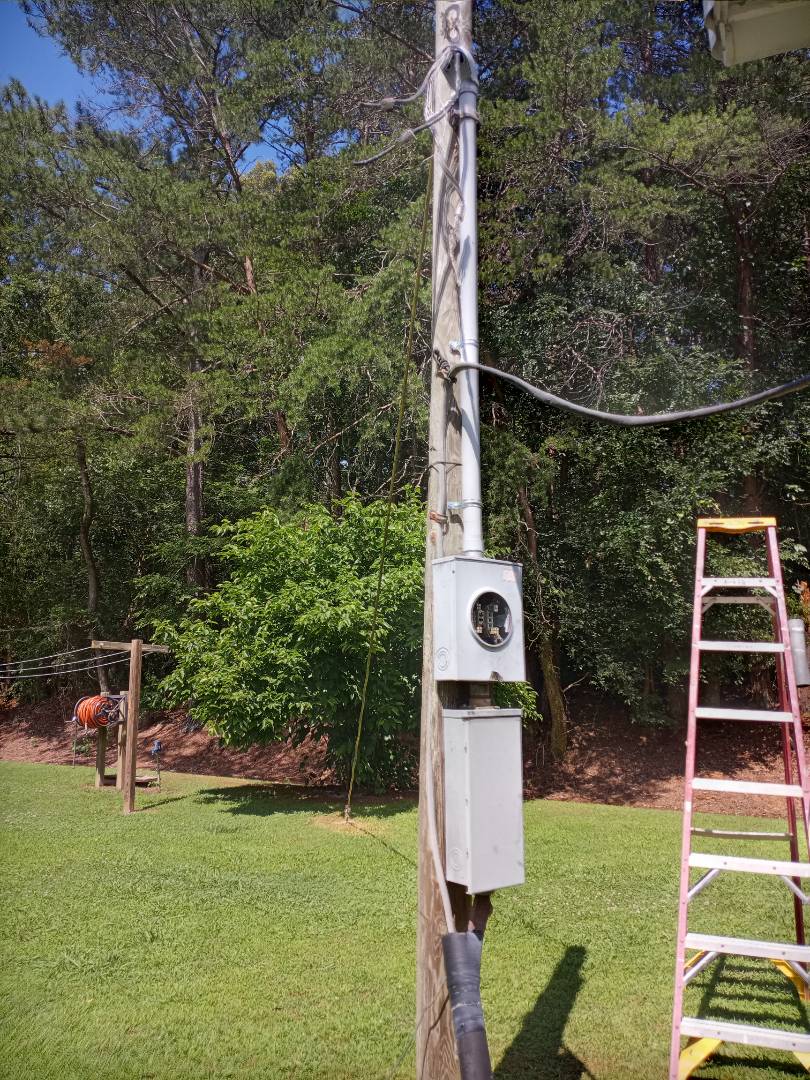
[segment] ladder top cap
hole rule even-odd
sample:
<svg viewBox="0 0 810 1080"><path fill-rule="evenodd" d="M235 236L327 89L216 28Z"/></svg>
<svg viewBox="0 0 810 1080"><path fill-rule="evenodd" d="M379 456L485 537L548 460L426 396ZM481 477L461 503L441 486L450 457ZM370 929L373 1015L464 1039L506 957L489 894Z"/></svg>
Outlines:
<svg viewBox="0 0 810 1080"><path fill-rule="evenodd" d="M758 531L776 527L777 523L775 517L742 517L738 518L700 518L697 522L697 528L706 530L707 532L728 533L738 533Z"/></svg>

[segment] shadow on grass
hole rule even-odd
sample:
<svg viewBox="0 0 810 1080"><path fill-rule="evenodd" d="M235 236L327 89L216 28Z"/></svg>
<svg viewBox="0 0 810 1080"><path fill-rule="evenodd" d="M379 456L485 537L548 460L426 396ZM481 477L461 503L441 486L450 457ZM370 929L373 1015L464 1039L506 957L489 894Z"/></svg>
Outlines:
<svg viewBox="0 0 810 1080"><path fill-rule="evenodd" d="M701 995L696 1015L741 1024L760 1026L765 1025L804 1033L806 1029L806 1011L794 985L765 961L758 964L724 955L719 957L699 979L701 984ZM707 1064L706 1069L728 1067L767 1071L775 1068L784 1076L806 1076L807 1072L792 1056L777 1052L764 1052L764 1056L750 1057L743 1046L737 1046L731 1054L722 1046ZM770 1004L771 1010L762 1009Z"/></svg>
<svg viewBox="0 0 810 1080"><path fill-rule="evenodd" d="M197 792L195 798L203 804L218 805L229 813L265 816L306 812L333 813L342 812L345 804L345 792L317 787L270 783L251 783L247 784L205 789ZM378 800L370 796L353 802L352 816L359 821L391 817L410 810L416 805L412 796L389 796Z"/></svg>
<svg viewBox="0 0 810 1080"><path fill-rule="evenodd" d="M563 1037L567 1020L583 982L582 969L587 952L583 946L570 946L566 950L546 987L540 995L533 1009L525 1016L522 1028L504 1055L494 1074L495 1080L585 1080L593 1075L564 1044Z"/></svg>
<svg viewBox="0 0 810 1080"><path fill-rule="evenodd" d="M163 797L162 799L159 792L154 794L155 801L146 803L142 805L136 805L135 812L138 813L156 810L160 809L172 803L186 800L192 797L192 793Z"/></svg>

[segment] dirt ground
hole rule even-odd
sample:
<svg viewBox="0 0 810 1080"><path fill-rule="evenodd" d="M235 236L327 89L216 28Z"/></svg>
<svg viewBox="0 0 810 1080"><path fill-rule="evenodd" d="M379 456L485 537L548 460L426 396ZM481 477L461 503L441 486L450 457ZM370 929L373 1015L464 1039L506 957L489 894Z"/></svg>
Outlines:
<svg viewBox="0 0 810 1080"><path fill-rule="evenodd" d="M162 769L206 775L251 778L280 783L284 782L311 785L328 785L334 777L326 766L324 748L310 741L297 748L288 743L280 743L240 750L220 746L218 740L203 731L189 730L187 715L182 711L168 712L144 712L141 717L138 744L138 769L153 771L149 750L157 739L163 744L160 759ZM0 759L15 761L71 765L73 758L72 698L53 698L46 702L0 710ZM76 763L95 764L95 734L89 735L89 752L77 755ZM114 767L116 757L115 738L111 733L108 737L107 764Z"/></svg>
<svg viewBox="0 0 810 1080"><path fill-rule="evenodd" d="M615 705L595 694L581 693L572 698L568 756L561 766L548 759L544 743L527 736L524 742L526 793L528 797L669 809L681 809L685 730L632 725ZM334 777L326 763L324 746L310 741L298 747L282 743L237 750L222 746L206 732L190 730L184 712L146 712L141 719L138 753L139 769L151 768L149 750L157 738L162 742L161 765L166 770L300 784L334 791ZM704 722L700 732L699 773L706 776L781 782L783 777L778 731L775 727ZM70 765L72 761L72 699L54 698L39 704L0 709L0 759ZM783 816L783 799L759 799L703 793L698 808L721 812ZM90 736L89 750L76 758L87 765L95 761L94 735ZM810 723L810 692L804 689L801 694L805 724ZM109 740L108 765L115 762L114 738Z"/></svg>
<svg viewBox="0 0 810 1080"><path fill-rule="evenodd" d="M648 726L630 723L616 706L595 695L584 694L570 701L572 718L569 736L569 750L564 764L552 768L544 758L542 745L535 748L533 761L527 761L524 773L531 794L552 799L681 810L682 806L686 723L676 728ZM776 725L702 722L699 728L698 751L698 774L706 777L784 782L780 732ZM697 796L699 810L781 817L784 813L784 799L706 793ZM806 729L810 721L810 693L805 689L799 692ZM805 736L805 745L810 751L810 740Z"/></svg>

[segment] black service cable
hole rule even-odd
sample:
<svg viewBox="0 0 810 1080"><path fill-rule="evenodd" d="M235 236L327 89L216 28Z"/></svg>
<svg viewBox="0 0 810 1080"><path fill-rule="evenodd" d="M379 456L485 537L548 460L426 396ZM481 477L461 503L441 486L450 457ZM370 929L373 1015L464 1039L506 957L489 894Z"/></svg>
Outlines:
<svg viewBox="0 0 810 1080"><path fill-rule="evenodd" d="M465 370L475 370L507 381L544 403L589 418L627 427L654 426L696 419L751 406L800 391L810 386L810 374L803 375L796 379L746 397L727 402L685 410L654 414L631 415L606 412L577 404L537 387L521 378L503 370L484 365L462 362L445 368L446 377L453 381L458 372Z"/></svg>

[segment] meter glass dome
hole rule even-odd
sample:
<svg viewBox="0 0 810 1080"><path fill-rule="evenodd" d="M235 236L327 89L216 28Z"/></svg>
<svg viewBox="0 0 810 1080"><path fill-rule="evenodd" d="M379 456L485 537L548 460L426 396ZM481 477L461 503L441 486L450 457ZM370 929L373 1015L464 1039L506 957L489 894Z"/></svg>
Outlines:
<svg viewBox="0 0 810 1080"><path fill-rule="evenodd" d="M494 648L505 644L512 635L512 615L508 604L504 598L495 592L488 591L480 594L473 602L471 610L471 619L473 632L484 645Z"/></svg>

